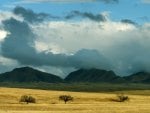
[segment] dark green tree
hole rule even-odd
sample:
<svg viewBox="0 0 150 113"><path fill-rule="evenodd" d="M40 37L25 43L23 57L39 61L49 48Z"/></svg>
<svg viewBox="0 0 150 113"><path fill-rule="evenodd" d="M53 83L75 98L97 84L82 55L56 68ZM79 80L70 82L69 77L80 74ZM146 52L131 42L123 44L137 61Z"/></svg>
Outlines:
<svg viewBox="0 0 150 113"><path fill-rule="evenodd" d="M23 102L28 104L29 103L36 103L36 99L34 97L27 95L23 95L22 97L21 95L19 102Z"/></svg>
<svg viewBox="0 0 150 113"><path fill-rule="evenodd" d="M59 98L59 100L61 100L65 102L65 104L69 101L73 101L73 97L72 97L69 95L60 95Z"/></svg>

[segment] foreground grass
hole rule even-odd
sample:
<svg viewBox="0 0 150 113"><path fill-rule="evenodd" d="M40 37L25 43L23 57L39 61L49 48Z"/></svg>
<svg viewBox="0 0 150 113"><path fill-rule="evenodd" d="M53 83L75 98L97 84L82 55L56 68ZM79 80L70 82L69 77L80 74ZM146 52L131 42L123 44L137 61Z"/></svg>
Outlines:
<svg viewBox="0 0 150 113"><path fill-rule="evenodd" d="M146 90L140 91L141 90L131 91L112 92L106 93L92 93L76 92L56 91L36 90L29 89L9 88L5 88L1 87L0 90L0 113L150 113L150 90ZM31 95L37 99L37 103L35 104L22 104L18 102L19 99L21 95L25 95L23 94ZM126 102L120 103L122 102L116 102L110 101L110 99L115 98L117 93L122 93L122 92L129 96L130 100ZM65 104L61 101L58 100L58 96L65 94L66 94L70 95L74 97L74 101L67 104ZM141 94L142 91L142 96ZM145 93L146 95L143 94Z"/></svg>

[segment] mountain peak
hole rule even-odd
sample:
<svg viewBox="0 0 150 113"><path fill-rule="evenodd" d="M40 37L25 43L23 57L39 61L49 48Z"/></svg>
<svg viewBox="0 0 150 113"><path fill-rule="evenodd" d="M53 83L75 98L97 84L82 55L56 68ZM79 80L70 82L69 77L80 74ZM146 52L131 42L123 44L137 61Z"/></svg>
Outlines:
<svg viewBox="0 0 150 113"><path fill-rule="evenodd" d="M69 74L65 79L66 81L73 82L109 82L113 81L113 80L118 78L113 71L109 71L98 69L93 68L91 69L80 69Z"/></svg>
<svg viewBox="0 0 150 113"><path fill-rule="evenodd" d="M21 71L32 70L36 70L31 67L27 66L24 67L21 67L13 69L13 71Z"/></svg>
<svg viewBox="0 0 150 113"><path fill-rule="evenodd" d="M20 68L16 68L9 72L8 72L1 74L0 75L0 82L47 82L51 83L56 82L62 82L63 80L59 77L55 75L44 72L42 72L33 68L29 67L22 67Z"/></svg>

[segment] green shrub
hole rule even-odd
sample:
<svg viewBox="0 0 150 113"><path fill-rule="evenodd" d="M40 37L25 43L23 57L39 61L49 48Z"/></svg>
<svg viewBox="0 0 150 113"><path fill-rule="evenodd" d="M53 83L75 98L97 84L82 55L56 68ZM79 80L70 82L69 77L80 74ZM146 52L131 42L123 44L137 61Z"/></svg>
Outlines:
<svg viewBox="0 0 150 113"><path fill-rule="evenodd" d="M27 95L23 95L22 97L21 95L19 102L23 102L28 104L29 103L36 103L36 99L34 97Z"/></svg>
<svg viewBox="0 0 150 113"><path fill-rule="evenodd" d="M65 102L65 104L69 101L73 101L73 97L72 97L69 95L60 95L59 98L59 100L61 100Z"/></svg>

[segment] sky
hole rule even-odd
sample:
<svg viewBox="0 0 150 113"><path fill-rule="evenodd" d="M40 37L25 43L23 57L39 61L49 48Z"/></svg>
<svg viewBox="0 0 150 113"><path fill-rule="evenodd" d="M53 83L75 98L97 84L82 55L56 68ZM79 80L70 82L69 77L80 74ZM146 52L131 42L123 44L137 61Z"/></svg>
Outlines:
<svg viewBox="0 0 150 113"><path fill-rule="evenodd" d="M109 70L113 70L118 75L125 76L142 71L150 72L150 44L150 0L0 0L0 69L0 73L12 70L17 67L30 66L45 72L52 73L61 77L65 77L70 72L82 68L93 68Z"/></svg>

